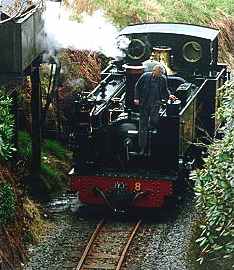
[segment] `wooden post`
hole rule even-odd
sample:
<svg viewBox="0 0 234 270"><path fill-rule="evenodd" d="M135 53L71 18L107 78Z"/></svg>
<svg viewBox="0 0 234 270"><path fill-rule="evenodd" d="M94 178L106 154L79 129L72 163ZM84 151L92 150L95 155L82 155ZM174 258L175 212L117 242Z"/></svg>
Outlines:
<svg viewBox="0 0 234 270"><path fill-rule="evenodd" d="M31 102L32 122L32 175L34 179L40 179L41 161L41 98L40 77L40 65L41 64L37 63L32 66L31 80L32 86Z"/></svg>
<svg viewBox="0 0 234 270"><path fill-rule="evenodd" d="M16 149L18 149L18 137L19 125L18 102L18 95L19 87L22 87L22 80L19 81L21 82L17 82L17 86L15 87L13 92L12 95L12 111L14 115L14 135L13 140L15 150ZM14 156L15 160L17 156L17 152L15 152Z"/></svg>

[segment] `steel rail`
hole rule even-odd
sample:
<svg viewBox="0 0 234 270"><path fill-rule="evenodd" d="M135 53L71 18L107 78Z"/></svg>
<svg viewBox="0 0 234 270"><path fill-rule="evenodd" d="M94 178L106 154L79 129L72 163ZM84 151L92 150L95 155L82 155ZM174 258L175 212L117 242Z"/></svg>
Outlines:
<svg viewBox="0 0 234 270"><path fill-rule="evenodd" d="M140 219L134 227L129 238L127 243L124 248L120 257L118 264L116 268L116 270L120 270L121 267L124 260L126 256L126 254L131 243L141 223L141 221Z"/></svg>
<svg viewBox="0 0 234 270"><path fill-rule="evenodd" d="M130 245L142 221L140 219L138 222L134 224L134 225L126 237L128 240L122 245L124 246L122 250L119 254L120 255L106 254L104 256L106 258L116 258L116 264L114 264L106 266L101 267L101 268L106 269L111 269L120 270L125 258ZM76 270L89 269L97 269L98 266L94 264L95 265L85 265L86 260L91 250L93 245L98 238L99 234L103 227L104 223L106 223L106 222L103 218L98 224L87 245L78 264L76 268ZM99 254L95 252L94 254L95 254L94 258L101 258L96 255ZM102 256L104 255L102 254L98 256ZM116 265L118 266L113 266Z"/></svg>
<svg viewBox="0 0 234 270"><path fill-rule="evenodd" d="M76 268L76 270L81 270L86 258L91 247L97 236L105 221L103 218L98 224L88 243L86 247L78 264Z"/></svg>

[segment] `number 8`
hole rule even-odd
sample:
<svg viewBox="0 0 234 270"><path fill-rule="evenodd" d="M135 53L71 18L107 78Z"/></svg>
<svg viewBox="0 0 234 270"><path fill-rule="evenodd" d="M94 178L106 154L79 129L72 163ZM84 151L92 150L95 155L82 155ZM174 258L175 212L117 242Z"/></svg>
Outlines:
<svg viewBox="0 0 234 270"><path fill-rule="evenodd" d="M136 191L140 191L141 189L141 183L140 182L136 182L135 185L135 189Z"/></svg>

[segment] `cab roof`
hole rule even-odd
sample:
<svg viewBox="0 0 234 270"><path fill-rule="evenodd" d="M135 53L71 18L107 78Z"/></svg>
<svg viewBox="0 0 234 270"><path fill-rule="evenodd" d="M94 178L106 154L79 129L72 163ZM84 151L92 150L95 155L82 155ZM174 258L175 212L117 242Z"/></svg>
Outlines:
<svg viewBox="0 0 234 270"><path fill-rule="evenodd" d="M149 33L157 33L174 34L191 36L205 39L213 41L217 36L219 32L219 30L212 28L201 26L189 24L173 23L143 23L145 24L140 24L132 25L128 26L121 31L119 35L128 35L132 34Z"/></svg>

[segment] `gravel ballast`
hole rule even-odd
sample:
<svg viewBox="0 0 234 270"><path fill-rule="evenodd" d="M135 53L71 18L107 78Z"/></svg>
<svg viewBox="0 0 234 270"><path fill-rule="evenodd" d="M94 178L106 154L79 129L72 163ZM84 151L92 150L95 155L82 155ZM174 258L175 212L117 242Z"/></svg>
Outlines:
<svg viewBox="0 0 234 270"><path fill-rule="evenodd" d="M131 270L192 270L190 262L189 247L190 240L193 236L193 225L197 220L197 216L192 198L189 198L177 209L176 214L171 215L167 218L143 221L144 224L141 227L129 250L127 259L122 269ZM51 270L74 269L78 262L84 248L96 226L99 218L81 218L77 215L67 212L58 213L53 216L52 223L54 225L42 242L32 248L29 261L23 269L26 270Z"/></svg>
<svg viewBox="0 0 234 270"><path fill-rule="evenodd" d="M49 234L38 245L31 248L30 260L24 268L24 270L52 270L73 269L77 265L78 261L82 254L84 248L92 233L96 226L95 220L85 220L69 214L60 213L53 217L54 228L50 230Z"/></svg>

